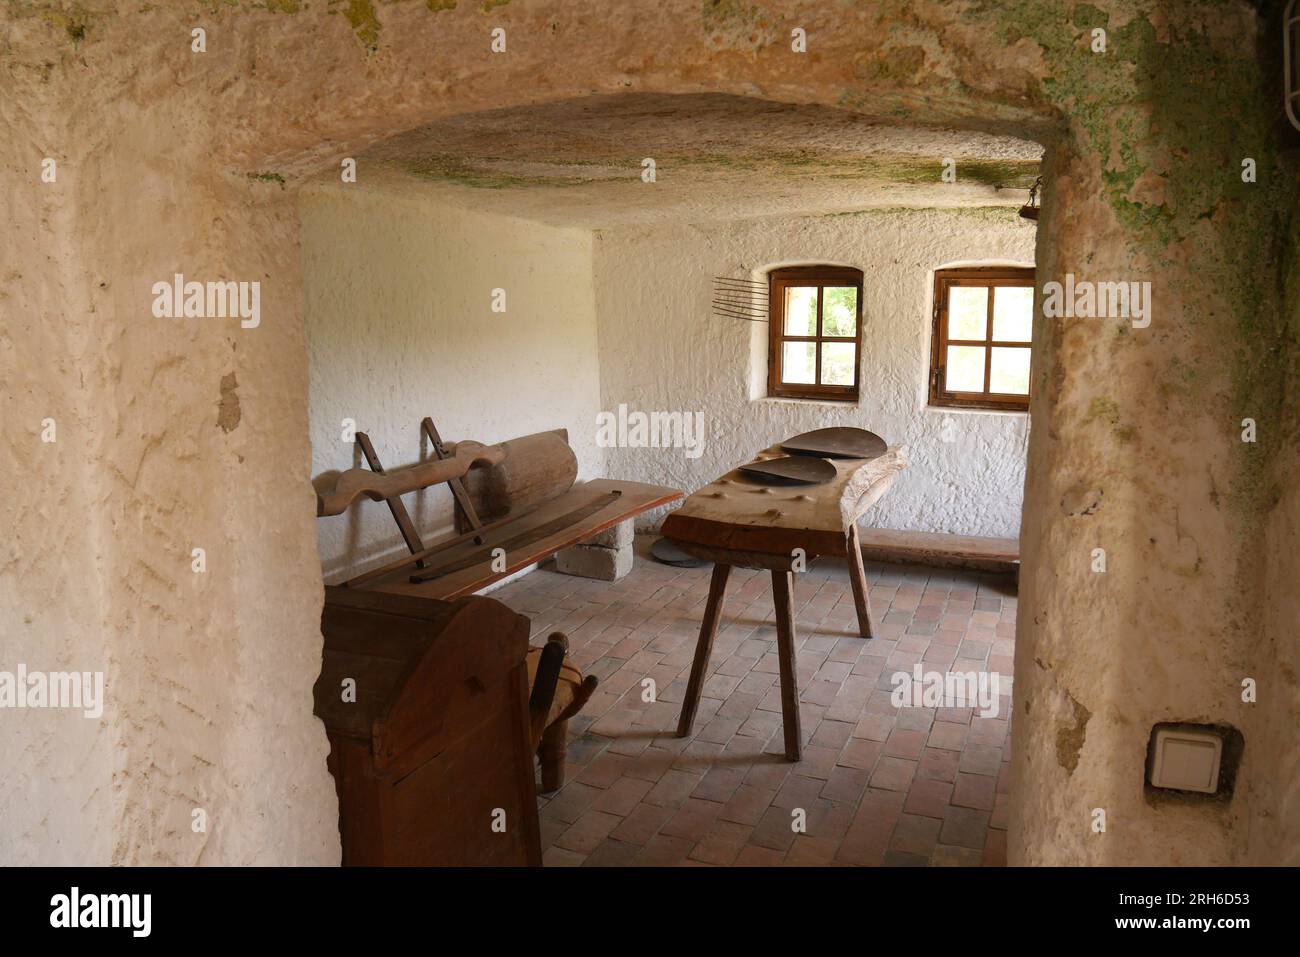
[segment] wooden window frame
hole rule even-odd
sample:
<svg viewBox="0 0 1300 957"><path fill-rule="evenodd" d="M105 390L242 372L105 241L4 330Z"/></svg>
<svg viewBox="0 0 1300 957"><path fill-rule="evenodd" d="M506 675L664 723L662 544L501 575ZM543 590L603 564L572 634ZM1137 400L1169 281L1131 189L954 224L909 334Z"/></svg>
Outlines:
<svg viewBox="0 0 1300 957"><path fill-rule="evenodd" d="M863 272L853 267L820 265L779 269L769 272L769 322L768 397L857 402L859 398L859 383L861 372L863 321ZM822 343L852 343L854 350L854 376L852 385L801 384L782 382L783 346L784 342L816 342L814 365L816 379L821 377ZM855 337L822 336L822 288L826 286L853 286L857 292L857 311L855 319ZM784 334L784 292L787 287L818 285L818 336L788 336Z"/></svg>
<svg viewBox="0 0 1300 957"><path fill-rule="evenodd" d="M939 407L1009 411L1028 411L1030 397L1033 392L1033 366L1032 333L1030 342L993 340L994 293L988 296L988 308L984 340L958 340L948 338L948 291L955 286L982 287L1006 286L1035 287L1035 267L966 267L935 270L932 347L929 377L929 405ZM985 351L985 391L977 393L944 390L945 357L948 345L984 346ZM1030 392L1026 395L998 393L990 393L988 389L991 373L991 349L996 346L1030 349Z"/></svg>

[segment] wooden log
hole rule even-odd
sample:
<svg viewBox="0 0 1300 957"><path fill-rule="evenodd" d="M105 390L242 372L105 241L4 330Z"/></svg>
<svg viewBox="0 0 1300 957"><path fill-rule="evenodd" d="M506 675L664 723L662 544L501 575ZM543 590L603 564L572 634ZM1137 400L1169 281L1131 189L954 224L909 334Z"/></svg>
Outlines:
<svg viewBox="0 0 1300 957"><path fill-rule="evenodd" d="M464 476L474 465L495 465L503 460L506 453L502 446L485 446L478 442L466 441L447 447L450 457L422 463L402 469L382 473L356 468L339 473L324 490L317 489L318 516L339 515L361 496L380 501Z"/></svg>
<svg viewBox="0 0 1300 957"><path fill-rule="evenodd" d="M464 484L473 507L483 522L489 522L511 512L519 513L531 506L561 495L573 487L578 471L576 457L567 442L567 432L561 429L522 437L499 443L505 456L489 468L476 470L465 476ZM464 523L458 523L457 530L463 532L467 530Z"/></svg>

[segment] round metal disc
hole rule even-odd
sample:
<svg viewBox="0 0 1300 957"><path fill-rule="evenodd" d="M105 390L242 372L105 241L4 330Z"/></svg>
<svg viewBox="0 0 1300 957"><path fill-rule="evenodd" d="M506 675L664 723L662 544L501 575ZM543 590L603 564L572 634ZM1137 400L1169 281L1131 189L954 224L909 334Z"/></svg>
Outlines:
<svg viewBox="0 0 1300 957"><path fill-rule="evenodd" d="M768 459L747 464L740 467L741 472L765 482L787 482L803 484L820 484L834 479L837 474L836 467L824 459L801 455Z"/></svg>
<svg viewBox="0 0 1300 957"><path fill-rule="evenodd" d="M652 556L655 560L665 564L677 567L690 568L699 567L709 563L683 551L668 538L660 538L653 543L650 550Z"/></svg>
<svg viewBox="0 0 1300 957"><path fill-rule="evenodd" d="M816 430L798 435L781 443L783 451L799 455L838 458L876 458L887 450L887 443L876 434L862 429L846 427L835 427Z"/></svg>

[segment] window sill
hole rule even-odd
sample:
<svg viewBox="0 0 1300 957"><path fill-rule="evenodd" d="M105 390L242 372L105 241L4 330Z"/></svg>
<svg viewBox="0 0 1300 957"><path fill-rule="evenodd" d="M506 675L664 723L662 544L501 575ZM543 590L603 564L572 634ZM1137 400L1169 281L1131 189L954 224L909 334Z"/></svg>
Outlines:
<svg viewBox="0 0 1300 957"><path fill-rule="evenodd" d="M790 404L804 406L813 406L846 410L860 407L860 400L835 400L816 398L802 398L771 396L762 396L750 399L750 403Z"/></svg>
<svg viewBox="0 0 1300 957"><path fill-rule="evenodd" d="M989 415L1015 417L1028 417L1028 410L1010 409L972 408L949 406L938 406L927 403L925 412L942 415L952 414L961 416L970 415Z"/></svg>

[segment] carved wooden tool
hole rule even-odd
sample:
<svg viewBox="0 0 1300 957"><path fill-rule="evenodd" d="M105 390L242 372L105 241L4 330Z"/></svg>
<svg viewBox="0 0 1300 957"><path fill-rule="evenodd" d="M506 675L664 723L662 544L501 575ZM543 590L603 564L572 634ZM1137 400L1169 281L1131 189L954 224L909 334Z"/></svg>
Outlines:
<svg viewBox="0 0 1300 957"><path fill-rule="evenodd" d="M392 497L386 501L391 513L409 550L415 552L424 548L423 543L400 497ZM372 443L367 433L357 431L355 439L371 471L381 474L385 472ZM424 567L422 561L419 567Z"/></svg>
<svg viewBox="0 0 1300 957"><path fill-rule="evenodd" d="M499 446L487 446L471 440L444 446L449 457L422 463L403 469L380 473L358 468L346 470L336 477L332 488L325 492L318 491L318 516L341 515L358 497L365 496L376 501L383 501L395 496L463 477L472 467L483 464L494 465L504 459L505 453Z"/></svg>
<svg viewBox="0 0 1300 957"><path fill-rule="evenodd" d="M483 525L461 480L458 476L447 482L452 492L458 513L470 528L477 529ZM429 441L436 458L445 459L450 455L431 417L426 417L422 420L421 427ZM410 547L411 552L419 551L422 546ZM481 539L474 539L481 544Z"/></svg>

